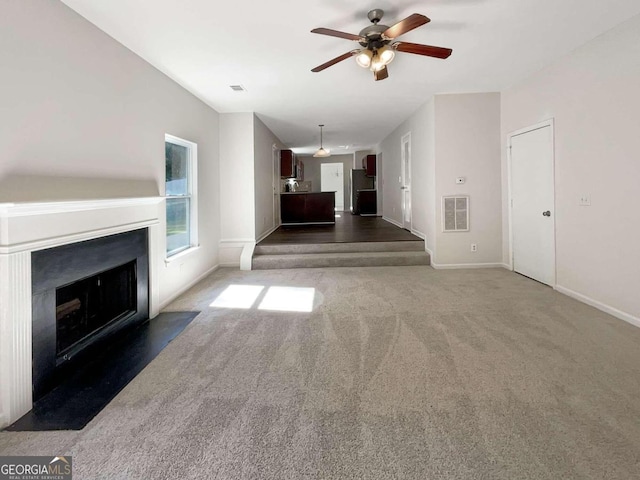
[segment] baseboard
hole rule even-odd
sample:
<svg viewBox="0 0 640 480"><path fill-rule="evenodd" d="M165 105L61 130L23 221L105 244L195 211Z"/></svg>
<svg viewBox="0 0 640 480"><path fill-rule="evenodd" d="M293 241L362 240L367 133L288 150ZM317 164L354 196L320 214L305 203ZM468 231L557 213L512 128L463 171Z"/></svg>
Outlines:
<svg viewBox="0 0 640 480"><path fill-rule="evenodd" d="M186 286L182 288L174 294L170 296L168 300L165 301L160 304L160 310L162 310L168 305L181 295L191 288L196 284L209 275L217 270L222 265L215 265L215 266L206 271L195 279L187 284Z"/></svg>
<svg viewBox="0 0 640 480"><path fill-rule="evenodd" d="M417 230L412 229L411 232L414 235L426 241L426 235L423 233Z"/></svg>
<svg viewBox="0 0 640 480"><path fill-rule="evenodd" d="M496 268L503 268L504 264L500 263L484 263L462 264L437 264L432 261L431 266L435 269L473 269Z"/></svg>
<svg viewBox="0 0 640 480"><path fill-rule="evenodd" d="M512 265L511 265L507 263L501 263L502 267L510 271L513 271L513 269Z"/></svg>
<svg viewBox="0 0 640 480"><path fill-rule="evenodd" d="M640 327L640 318L634 316L628 313L624 312L604 303L587 296L574 291L556 284L555 288L558 292L566 295L588 305L629 323L637 327Z"/></svg>
<svg viewBox="0 0 640 480"><path fill-rule="evenodd" d="M400 228L404 228L402 224L398 222L387 217L383 216L382 219Z"/></svg>

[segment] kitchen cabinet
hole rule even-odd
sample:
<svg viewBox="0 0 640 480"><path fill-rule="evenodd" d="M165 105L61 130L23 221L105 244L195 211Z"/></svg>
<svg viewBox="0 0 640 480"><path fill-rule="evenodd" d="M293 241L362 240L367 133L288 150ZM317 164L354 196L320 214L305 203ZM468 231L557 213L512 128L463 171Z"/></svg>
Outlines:
<svg viewBox="0 0 640 480"><path fill-rule="evenodd" d="M361 215L377 215L377 192L374 190L358 190L356 197L356 212Z"/></svg>
<svg viewBox="0 0 640 480"><path fill-rule="evenodd" d="M362 160L362 167L366 172L366 176L376 176L376 155L366 155Z"/></svg>
<svg viewBox="0 0 640 480"><path fill-rule="evenodd" d="M281 193L281 219L283 225L300 224L311 224L315 223L326 224L331 224L335 223L335 192L312 192L308 193Z"/></svg>
<svg viewBox="0 0 640 480"><path fill-rule="evenodd" d="M296 156L292 150L280 150L280 172L282 178L292 178L296 176Z"/></svg>

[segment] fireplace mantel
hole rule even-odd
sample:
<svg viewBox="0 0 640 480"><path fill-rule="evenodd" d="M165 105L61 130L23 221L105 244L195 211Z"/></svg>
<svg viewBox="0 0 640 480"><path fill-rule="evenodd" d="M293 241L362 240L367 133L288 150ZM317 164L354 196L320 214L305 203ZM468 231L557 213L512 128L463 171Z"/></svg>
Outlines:
<svg viewBox="0 0 640 480"><path fill-rule="evenodd" d="M32 335L31 252L148 227L149 239L149 317L157 316L159 309L159 303L156 267L163 259L159 224L162 213L160 206L163 197L146 197L26 203L0 203L0 428L10 424L32 409Z"/></svg>

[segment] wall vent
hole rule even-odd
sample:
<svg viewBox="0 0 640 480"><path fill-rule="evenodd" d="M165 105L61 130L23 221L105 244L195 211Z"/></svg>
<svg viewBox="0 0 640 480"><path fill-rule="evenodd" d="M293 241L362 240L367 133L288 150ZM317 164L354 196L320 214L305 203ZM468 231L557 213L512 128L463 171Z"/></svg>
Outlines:
<svg viewBox="0 0 640 480"><path fill-rule="evenodd" d="M469 231L469 196L442 196L442 220L443 232L452 232Z"/></svg>
<svg viewBox="0 0 640 480"><path fill-rule="evenodd" d="M230 85L230 88L235 91L246 91L246 88L243 86L239 84L235 85Z"/></svg>

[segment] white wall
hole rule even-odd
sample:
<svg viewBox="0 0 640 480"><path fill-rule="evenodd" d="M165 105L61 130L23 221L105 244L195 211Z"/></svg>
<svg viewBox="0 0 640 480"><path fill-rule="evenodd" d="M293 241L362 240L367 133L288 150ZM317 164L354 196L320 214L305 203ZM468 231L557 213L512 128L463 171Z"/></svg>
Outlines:
<svg viewBox="0 0 640 480"><path fill-rule="evenodd" d="M397 224L402 224L402 191L398 180L401 174L401 139L406 133L411 133L411 173L412 231L425 238L427 249L431 251L433 266L457 266L471 264L498 264L502 262L500 134L500 95L496 93L475 94L438 95L429 100L381 142L379 149L382 159L382 169L383 215ZM441 225L441 196L450 194L470 195L470 232L443 233ZM455 185L455 177L466 177L465 185ZM470 252L470 243L478 243L478 253Z"/></svg>
<svg viewBox="0 0 640 480"><path fill-rule="evenodd" d="M0 201L32 201L100 197L132 197L164 194L164 134L168 133L198 143L199 229L201 248L166 266L162 258L158 258L160 277L160 302L164 303L218 263L219 216L218 113L60 2L25 0L18 2L3 2L0 18L0 64L2 68L2 87L0 91Z"/></svg>
<svg viewBox="0 0 640 480"><path fill-rule="evenodd" d="M504 148L508 133L550 118L555 118L556 234L557 287L563 291L584 296L586 300L618 310L640 324L640 218L637 195L640 172L640 15L588 43L546 69L502 93L502 144ZM509 262L508 211L506 158L503 154L503 176L504 259ZM578 206L578 199L581 194L591 194L591 207Z"/></svg>
<svg viewBox="0 0 640 480"><path fill-rule="evenodd" d="M258 117L254 115L254 186L255 208L255 237L257 241L277 227L277 216L274 220L273 172L274 168L274 145L277 155L279 150L286 148L282 143L266 126ZM276 180L276 208L279 209L279 189L280 181L279 176Z"/></svg>
<svg viewBox="0 0 640 480"><path fill-rule="evenodd" d="M247 244L255 241L255 232L254 149L254 113L226 113L220 115L220 195L222 199L220 216L221 220L220 255L220 265L238 265L241 253Z"/></svg>
<svg viewBox="0 0 640 480"><path fill-rule="evenodd" d="M382 192L382 215L396 224L402 224L402 193L400 180L401 172L401 138L408 133L411 133L412 170L411 174L412 182L412 228L419 235L425 237L426 247L433 251L435 243L435 234L433 222L434 213L435 195L435 167L433 150L434 146L433 139L434 133L433 100L424 104L380 143L378 149L381 167L378 171L378 190Z"/></svg>
<svg viewBox="0 0 640 480"><path fill-rule="evenodd" d="M502 222L500 124L500 93L474 94L436 95L435 100L435 137L436 237L436 254L433 259L434 265L465 264L502 264ZM441 215L441 198L446 195L468 195L470 204L470 232L442 232ZM461 185L455 183L456 177L465 177L465 183ZM471 252L471 243L477 244L477 252Z"/></svg>

